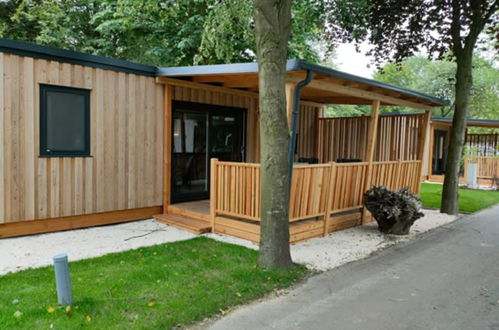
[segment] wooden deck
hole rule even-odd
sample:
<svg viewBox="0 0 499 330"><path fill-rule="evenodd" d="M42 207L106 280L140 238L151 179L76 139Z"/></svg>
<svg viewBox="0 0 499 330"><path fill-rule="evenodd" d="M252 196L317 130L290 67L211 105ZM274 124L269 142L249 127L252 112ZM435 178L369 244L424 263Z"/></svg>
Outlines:
<svg viewBox="0 0 499 330"><path fill-rule="evenodd" d="M209 232L211 232L212 228L210 221L210 200L202 200L200 201L196 201L173 204L168 206L167 213L154 216L156 220L173 226L182 229L198 234Z"/></svg>

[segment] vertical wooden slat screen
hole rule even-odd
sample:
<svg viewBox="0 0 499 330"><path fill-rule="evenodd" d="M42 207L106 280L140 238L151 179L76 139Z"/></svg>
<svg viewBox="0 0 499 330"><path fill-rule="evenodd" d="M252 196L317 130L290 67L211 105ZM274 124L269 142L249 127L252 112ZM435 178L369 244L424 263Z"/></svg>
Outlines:
<svg viewBox="0 0 499 330"><path fill-rule="evenodd" d="M296 159L303 158L316 158L317 156L316 152L318 119L321 111L323 110L321 106L305 103L301 103L299 111L299 117L297 135L297 150Z"/></svg>
<svg viewBox="0 0 499 330"><path fill-rule="evenodd" d="M499 133L495 133L491 134L466 134L466 141L467 151L469 156L480 156L484 157L491 156L499 156Z"/></svg>
<svg viewBox="0 0 499 330"><path fill-rule="evenodd" d="M359 117L320 118L318 128L319 133L318 144L318 157L321 163L335 161L342 158L347 159L359 159L364 160L366 152L367 135L369 127L370 116L361 116ZM408 115L380 115L378 125L376 144L374 151L374 161L409 160L417 160L418 156L419 144L420 138L424 124L424 114L412 114Z"/></svg>
<svg viewBox="0 0 499 330"><path fill-rule="evenodd" d="M155 83L155 78L53 61L0 53L0 73L3 73L0 86L0 223L7 223L59 217L80 215L162 205L163 149L163 86ZM91 89L91 157L39 158L39 84L48 84Z"/></svg>

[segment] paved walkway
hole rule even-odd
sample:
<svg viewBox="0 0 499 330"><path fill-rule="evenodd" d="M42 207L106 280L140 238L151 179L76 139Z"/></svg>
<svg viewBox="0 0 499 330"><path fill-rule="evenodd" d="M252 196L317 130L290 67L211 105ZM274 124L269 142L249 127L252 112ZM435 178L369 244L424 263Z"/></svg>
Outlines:
<svg viewBox="0 0 499 330"><path fill-rule="evenodd" d="M387 249L371 258L344 266L309 279L307 283L284 296L265 302L244 307L228 315L212 325L213 329L381 329L499 329L499 205L480 213L463 218L429 233L421 239Z"/></svg>

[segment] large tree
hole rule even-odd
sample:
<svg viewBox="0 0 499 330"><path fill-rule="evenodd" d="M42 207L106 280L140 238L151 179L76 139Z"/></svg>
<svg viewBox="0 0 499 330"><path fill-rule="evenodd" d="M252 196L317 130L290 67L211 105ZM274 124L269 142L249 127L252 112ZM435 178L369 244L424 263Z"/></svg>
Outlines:
<svg viewBox="0 0 499 330"><path fill-rule="evenodd" d="M445 99L450 101L450 105L434 109L433 115L444 117L452 117L454 112L455 96L454 89L456 69L456 63L448 60L431 60L422 56L413 56L399 63L390 63L386 65L379 71L374 74L374 79L380 81L415 90ZM469 107L469 118L488 119L497 119L499 106L499 69L494 67L492 61L487 59L476 52L473 58L473 84L471 89ZM398 106L391 107L393 111L402 112L410 110L406 108Z"/></svg>
<svg viewBox="0 0 499 330"><path fill-rule="evenodd" d="M256 56L253 11L253 1L227 0L118 0L114 1L98 0L0 0L0 37L22 40L110 57L140 62L146 64L165 66L229 63L254 61ZM315 62L320 61L320 56L313 44L321 39L324 13L322 0L304 0L293 3L293 32L290 38L290 57L297 57Z"/></svg>
<svg viewBox="0 0 499 330"><path fill-rule="evenodd" d="M287 122L285 86L286 70L286 62L288 50L288 43L291 27L291 0L255 0L254 16L255 18L257 59L259 67L259 97L261 156L261 214L259 266L269 268L286 268L292 266L289 244L289 185L288 160L289 130Z"/></svg>
<svg viewBox="0 0 499 330"><path fill-rule="evenodd" d="M472 57L481 33L488 28L497 31L498 19L498 0L356 0L328 0L329 25L327 31L331 41L361 42L367 40L373 47L370 53L379 62L387 60L400 61L423 50L431 57L441 57L451 52L456 65L454 88L456 97L455 98L453 122L449 145L442 199L441 213L458 214L458 180L461 156L464 143L472 79Z"/></svg>

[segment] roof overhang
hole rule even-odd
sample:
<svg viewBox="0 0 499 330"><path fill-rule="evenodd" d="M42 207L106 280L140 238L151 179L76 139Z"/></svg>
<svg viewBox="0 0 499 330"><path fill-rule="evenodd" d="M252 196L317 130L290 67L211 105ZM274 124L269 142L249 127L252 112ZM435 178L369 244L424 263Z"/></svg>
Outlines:
<svg viewBox="0 0 499 330"><path fill-rule="evenodd" d="M354 104L358 105L371 104L373 100L380 100L382 105L398 105L412 108L427 109L447 105L448 101L418 92L346 73L333 69L299 60L288 60L286 64L287 81L291 83L297 83L305 78L307 71L314 72L313 81L303 89L301 95L302 100L311 101L326 104ZM213 85L258 93L258 63L240 63L238 64L209 65L181 67L159 68L157 72L158 81L161 81L161 77L165 77L186 80L198 83Z"/></svg>
<svg viewBox="0 0 499 330"><path fill-rule="evenodd" d="M467 127L473 127L494 128L499 128L499 120L479 119L475 119L469 118L471 119L467 119ZM452 126L452 122L453 120L452 118L436 117L432 117L431 121L435 124L441 125Z"/></svg>
<svg viewBox="0 0 499 330"><path fill-rule="evenodd" d="M104 69L142 75L156 77L156 67L132 62L78 52L21 41L0 38L0 52L17 55L56 61Z"/></svg>

